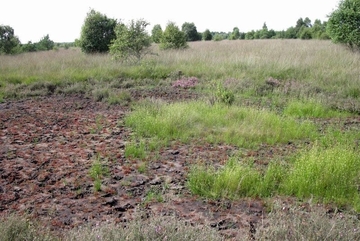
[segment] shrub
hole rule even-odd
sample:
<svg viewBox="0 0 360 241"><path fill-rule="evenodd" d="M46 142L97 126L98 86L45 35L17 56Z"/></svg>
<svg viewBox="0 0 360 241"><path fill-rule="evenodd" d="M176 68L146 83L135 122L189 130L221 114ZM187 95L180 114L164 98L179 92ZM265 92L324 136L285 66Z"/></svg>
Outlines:
<svg viewBox="0 0 360 241"><path fill-rule="evenodd" d="M112 41L112 43L110 46L110 54L115 58L113 59L134 63L140 62L143 57L150 53L149 48L151 45L151 38L146 31L146 27L150 24L144 20L141 19L136 21L131 20L127 27L125 24L118 24L115 29L116 39Z"/></svg>
<svg viewBox="0 0 360 241"><path fill-rule="evenodd" d="M109 46L112 40L116 38L115 27L117 23L115 19L111 19L104 15L92 9L87 15L81 30L80 45L83 52L88 53L106 52L109 50Z"/></svg>
<svg viewBox="0 0 360 241"><path fill-rule="evenodd" d="M235 97L234 93L226 88L220 83L217 84L217 89L215 94L218 101L224 103L228 105L230 105L234 102L235 98Z"/></svg>
<svg viewBox="0 0 360 241"><path fill-rule="evenodd" d="M160 48L163 49L180 49L187 48L188 46L186 42L186 36L184 32L180 31L179 27L174 23L173 22L169 22L166 27L165 31L163 33L160 44Z"/></svg>
<svg viewBox="0 0 360 241"><path fill-rule="evenodd" d="M153 42L156 43L160 43L161 41L162 36L163 32L161 26L162 25L156 24L153 28L151 34L152 32L152 36L151 37Z"/></svg>
<svg viewBox="0 0 360 241"><path fill-rule="evenodd" d="M337 9L333 11L330 15L327 25L327 31L333 42L337 43L341 43L346 45L352 49L355 48L360 48L360 30L359 26L360 18L360 0L342 0L339 4Z"/></svg>
<svg viewBox="0 0 360 241"><path fill-rule="evenodd" d="M20 41L14 34L14 30L12 27L8 26L0 25L0 55L3 54L11 54L15 53L16 47L20 45Z"/></svg>

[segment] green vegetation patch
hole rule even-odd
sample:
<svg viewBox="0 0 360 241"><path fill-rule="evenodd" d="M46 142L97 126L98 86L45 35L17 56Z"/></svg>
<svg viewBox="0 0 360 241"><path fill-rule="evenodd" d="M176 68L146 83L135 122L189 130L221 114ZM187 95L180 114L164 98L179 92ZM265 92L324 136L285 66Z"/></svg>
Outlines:
<svg viewBox="0 0 360 241"><path fill-rule="evenodd" d="M302 118L307 118L311 117L318 118L322 118L339 117L348 115L348 114L335 111L314 100L303 101L299 100L293 100L288 103L284 110L284 114L288 116L292 116Z"/></svg>
<svg viewBox="0 0 360 241"><path fill-rule="evenodd" d="M331 147L325 149L315 144L310 151L304 151L295 161L283 185L284 191L285 194L294 195L300 198L308 198L312 197L327 202L334 202L340 205L351 204L359 208L360 200L358 191L360 182L360 160L359 153L355 152L354 149L343 145L338 145Z"/></svg>
<svg viewBox="0 0 360 241"><path fill-rule="evenodd" d="M316 126L309 122L299 122L291 117L282 117L273 112L265 110L259 110L246 107L230 106L222 104L209 105L200 101L185 102L168 104L157 100L153 101L146 100L135 106L134 110L126 117L125 121L126 125L132 128L138 137L155 138L168 141L175 140L179 140L186 143L196 138L212 143L223 143L246 147L251 147L263 143L272 144L284 142L295 139L308 138L316 136Z"/></svg>
<svg viewBox="0 0 360 241"><path fill-rule="evenodd" d="M225 166L216 170L214 167L208 167L196 165L192 167L188 175L188 186L192 193L208 198L218 199L219 198L232 199L244 197L271 197L277 195L287 195L294 196L300 199L313 199L321 202L333 204L344 207L347 206L352 207L356 210L360 210L360 197L358 192L360 184L360 160L359 153L354 150L354 145L346 145L339 143L327 147L317 142L309 149L305 149L294 155L293 160L286 165L273 161L269 165L264 171L259 170L254 166L239 161L233 156Z"/></svg>
<svg viewBox="0 0 360 241"><path fill-rule="evenodd" d="M217 199L221 198L230 199L234 199L244 197L269 197L273 194L278 192L279 186L283 179L287 171L285 167L275 163L271 163L265 173L262 173L251 165L239 162L235 157L232 157L224 167L217 170L215 168L198 165L193 166L188 176L188 186L192 193L208 198Z"/></svg>

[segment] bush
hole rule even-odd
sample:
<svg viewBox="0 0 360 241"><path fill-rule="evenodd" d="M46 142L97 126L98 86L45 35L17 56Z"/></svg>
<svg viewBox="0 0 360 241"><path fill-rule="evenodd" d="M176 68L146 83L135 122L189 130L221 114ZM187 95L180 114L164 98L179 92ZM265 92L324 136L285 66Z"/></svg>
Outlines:
<svg viewBox="0 0 360 241"><path fill-rule="evenodd" d="M152 30L152 41L155 43L160 43L162 36L163 32L161 26L158 24L154 26Z"/></svg>
<svg viewBox="0 0 360 241"><path fill-rule="evenodd" d="M109 50L109 46L112 40L116 38L115 29L117 22L113 19L107 18L107 16L95 11L96 10L91 10L88 14L82 27L80 41L80 46L83 52L87 53L106 52Z"/></svg>
<svg viewBox="0 0 360 241"><path fill-rule="evenodd" d="M0 25L0 54L12 54L16 52L16 47L20 45L20 41L19 40L14 34L14 29L9 26Z"/></svg>
<svg viewBox="0 0 360 241"><path fill-rule="evenodd" d="M346 45L352 49L355 48L360 48L360 30L359 26L360 18L360 0L342 0L339 4L337 9L330 14L329 20L327 24L327 31L333 42L337 43L341 43Z"/></svg>
<svg viewBox="0 0 360 241"><path fill-rule="evenodd" d="M54 47L55 46L54 41L51 40L49 36L50 35L48 35L44 36L36 45L37 45L37 50L41 51L44 50L52 50Z"/></svg>
<svg viewBox="0 0 360 241"><path fill-rule="evenodd" d="M218 83L216 93L215 93L217 101L224 103L228 105L234 104L233 103L235 99L235 96L233 92L224 87L221 83Z"/></svg>
<svg viewBox="0 0 360 241"><path fill-rule="evenodd" d="M182 30L185 34L186 36L186 40L189 41L196 41L201 40L197 31L197 29L194 23L185 22L182 26Z"/></svg>
<svg viewBox="0 0 360 241"><path fill-rule="evenodd" d="M188 46L186 40L186 36L184 32L180 31L179 27L174 24L176 23L170 22L169 22L164 32L163 33L160 44L160 48L163 49L180 49L187 48Z"/></svg>
<svg viewBox="0 0 360 241"><path fill-rule="evenodd" d="M206 41L212 40L212 36L213 37L209 29L206 29L202 35L202 39Z"/></svg>
<svg viewBox="0 0 360 241"><path fill-rule="evenodd" d="M128 26L122 24L118 24L115 29L116 39L112 43L110 47L110 54L112 54L115 59L124 61L129 62L136 63L140 62L143 57L149 53L150 53L149 48L151 45L151 38L146 31L146 27L150 24L142 19L135 21L131 20Z"/></svg>

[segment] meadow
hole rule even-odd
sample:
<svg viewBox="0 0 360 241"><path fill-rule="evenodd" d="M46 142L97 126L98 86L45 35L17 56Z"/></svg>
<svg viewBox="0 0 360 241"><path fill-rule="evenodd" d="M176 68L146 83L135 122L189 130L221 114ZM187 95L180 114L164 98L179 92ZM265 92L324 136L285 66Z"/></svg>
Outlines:
<svg viewBox="0 0 360 241"><path fill-rule="evenodd" d="M255 239L317 240L334 239L352 240L359 239L360 235L358 214L360 210L360 157L359 152L360 130L360 54L326 40L222 40L224 41L191 42L188 49L160 51L156 45L152 46L153 54L146 56L138 66L114 61L108 54L86 55L77 48L63 49L10 56L0 56L0 102L56 95L65 96L78 95L114 106L126 106L129 110L121 123L132 131L131 140L125 145L125 156L144 163L153 161L147 159L175 142L184 145L196 142L205 145L229 145L236 149L223 164L217 165L203 160L193 163L186 174L185 187L197 199L229 201L244 199L261 199L266 205L268 214L254 234ZM96 230L90 229L70 232L63 240L78 240L80 233L88 240L95 240L96 235L102 233L103 240L140 240L147 236L157 240L182 240L180 233L188 234L189 240L197 240L201 237L214 240L225 238L202 227L188 228L185 224L171 219L166 236L158 236L141 221L136 220L126 229L116 233L119 228L105 226ZM39 230L22 217L18 222L9 217L2 220L0 233L8 235L6 240L13 240L15 230L19 230L29 237L37 237ZM193 99L181 100L174 96L168 100L149 98L135 99L132 94L160 89L165 92L172 88L182 88L198 97ZM91 173L101 187L101 163L97 162L91 169ZM258 152L262 147L269 151L280 150L278 154L255 157L247 153ZM139 173L148 171L144 166L139 168ZM180 83L180 87L174 87L174 83ZM154 223L163 221L154 218ZM43 240L51 240L46 235ZM287 150L291 146L295 149Z"/></svg>

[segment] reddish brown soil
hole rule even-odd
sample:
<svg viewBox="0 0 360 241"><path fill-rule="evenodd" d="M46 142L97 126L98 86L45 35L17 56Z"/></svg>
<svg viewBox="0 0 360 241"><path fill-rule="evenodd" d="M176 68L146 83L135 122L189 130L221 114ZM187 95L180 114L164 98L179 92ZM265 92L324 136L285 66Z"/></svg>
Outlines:
<svg viewBox="0 0 360 241"><path fill-rule="evenodd" d="M111 106L80 96L51 96L17 101L10 101L0 104L0 214L15 213L26 213L57 230L70 228L89 223L95 224L103 221L124 222L131 219L141 209L153 214L164 215L174 214L191 223L202 223L211 226L230 237L250 232L252 225L264 219L263 204L261 200L219 201L206 201L191 195L186 187L186 175L190 165L199 162L205 162L221 166L237 148L224 145L207 145L194 143L187 145L174 142L170 146L146 158L148 166L145 172L139 173L139 166L144 160L125 158L124 154L125 144L130 139L131 131L123 126L121 121L129 110L127 107ZM175 90L171 92L157 91L149 93L138 91L132 93L134 99L139 99L148 96L164 99L168 101L192 98L196 98L192 92ZM101 192L94 191L94 181L88 173L96 157L106 161L110 174L102 179ZM290 151L295 148L290 142L286 148L277 147L270 149L265 146L254 152L248 152L244 155L253 156L259 162L268 159L262 157ZM146 200L148 191L160 193L165 201Z"/></svg>

